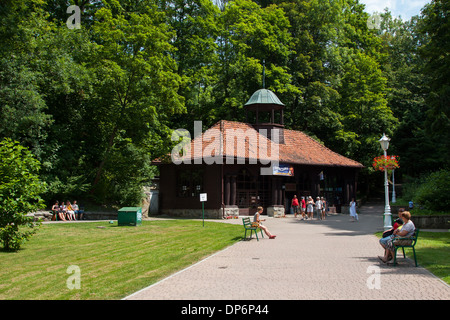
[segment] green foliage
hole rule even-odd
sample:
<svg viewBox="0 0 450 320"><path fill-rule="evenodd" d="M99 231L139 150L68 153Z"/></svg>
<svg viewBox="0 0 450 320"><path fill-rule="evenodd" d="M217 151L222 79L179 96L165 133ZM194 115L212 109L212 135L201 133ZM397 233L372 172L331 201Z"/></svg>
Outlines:
<svg viewBox="0 0 450 320"><path fill-rule="evenodd" d="M33 222L33 218L26 215L43 207L43 202L39 195L45 190L45 184L40 181L38 176L38 172L40 164L32 155L32 153L18 143L9 139L3 139L0 143L0 244L7 250L18 250L24 242L30 238L36 231L37 226Z"/></svg>
<svg viewBox="0 0 450 320"><path fill-rule="evenodd" d="M436 133L447 139L447 148L449 147L450 133L450 73L449 69L450 61L449 51L450 39L449 28L450 30L450 2L445 0L433 0L422 9L422 18L418 26L419 33L426 34L429 40L421 46L419 52L425 61L424 73L429 76L428 83L430 90L426 99L429 107L427 111L427 127L430 132Z"/></svg>
<svg viewBox="0 0 450 320"><path fill-rule="evenodd" d="M69 197L92 197L99 202L130 204L138 201L141 189L155 173L148 161L169 153L172 146L170 136L173 129L184 128L192 131L194 120L202 120L205 128L222 119L246 121L243 106L250 96L263 85L263 62L265 69L265 87L276 92L286 106L284 112L285 126L314 136L328 147L365 165L360 181L370 181L372 159L380 154L378 140L384 132L392 138L390 153L399 155L401 160L398 178L405 174L417 176L448 164L449 149L448 31L448 1L434 0L423 9L423 14L408 21L393 18L389 11L383 12L381 30L370 30L367 25L368 15L358 0L246 0L220 1L218 7L211 0L77 1L81 11L81 29L68 30L66 7L75 2L64 0L8 0L0 3L0 87L0 138L7 137L18 141L29 149L42 164L41 177L50 187L44 196L47 201Z"/></svg>
<svg viewBox="0 0 450 320"><path fill-rule="evenodd" d="M0 63L0 137L10 137L18 140L36 155L42 164L41 176L50 187L44 196L48 202L69 197L92 197L100 203L111 201L128 205L136 202L142 186L148 182L154 171L148 164L153 159L171 151L169 117L184 110L184 99L177 93L182 80L176 72L177 66L172 54L174 50L171 41L174 34L165 21L165 13L156 5L157 1L142 1L134 3L126 1L104 1L100 4L86 1L81 4L82 28L71 30L66 27L68 1L40 1L22 0L1 7L0 13L2 21L16 20L16 24L1 24L0 32L8 41L0 45L1 56Z"/></svg>
<svg viewBox="0 0 450 320"><path fill-rule="evenodd" d="M415 192L414 197L414 202L423 207L427 209L438 211L449 211L450 204L450 200L448 195L450 194L450 170L443 169L439 171L431 173L423 179L418 187Z"/></svg>

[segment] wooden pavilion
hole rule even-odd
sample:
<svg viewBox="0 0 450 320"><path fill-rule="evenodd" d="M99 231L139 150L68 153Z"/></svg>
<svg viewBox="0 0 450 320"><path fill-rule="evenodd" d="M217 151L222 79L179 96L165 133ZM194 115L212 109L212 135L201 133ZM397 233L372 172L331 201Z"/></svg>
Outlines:
<svg viewBox="0 0 450 320"><path fill-rule="evenodd" d="M200 217L202 205L200 201L200 194L207 193L207 200L204 204L206 218L224 218L228 216L253 215L258 206L263 206L265 215L279 216L290 212L290 203L293 196L324 196L329 206L334 206L339 213L341 206L348 205L352 197L356 197L358 172L364 165L334 152L300 131L284 129L283 113L284 105L271 90L262 89L255 92L245 105L247 117L251 111L255 120L253 124L222 120L184 144L182 151L169 161L153 161L160 169L159 202L159 213L172 216L193 217Z"/></svg>

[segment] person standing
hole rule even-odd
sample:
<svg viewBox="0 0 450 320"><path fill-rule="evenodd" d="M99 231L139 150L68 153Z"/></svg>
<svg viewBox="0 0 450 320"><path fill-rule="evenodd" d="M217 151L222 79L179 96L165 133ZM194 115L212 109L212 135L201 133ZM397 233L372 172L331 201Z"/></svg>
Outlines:
<svg viewBox="0 0 450 320"><path fill-rule="evenodd" d="M319 196L316 199L315 206L315 210L317 214L317 219L319 220L321 219L322 211L322 203Z"/></svg>
<svg viewBox="0 0 450 320"><path fill-rule="evenodd" d="M350 203L350 217L353 219L350 221L358 221L358 215L356 211L356 203L353 197Z"/></svg>
<svg viewBox="0 0 450 320"><path fill-rule="evenodd" d="M322 220L325 220L326 212L326 200L322 197L321 196L322 206Z"/></svg>
<svg viewBox="0 0 450 320"><path fill-rule="evenodd" d="M314 207L314 202L311 196L309 196L306 205L307 219L312 219Z"/></svg>
<svg viewBox="0 0 450 320"><path fill-rule="evenodd" d="M302 220L304 220L305 219L306 205L305 197L303 195L301 198L301 210Z"/></svg>
<svg viewBox="0 0 450 320"><path fill-rule="evenodd" d="M298 199L296 195L294 195L291 203L291 207L293 208L294 213L294 217L297 217L297 215L299 212L299 203Z"/></svg>

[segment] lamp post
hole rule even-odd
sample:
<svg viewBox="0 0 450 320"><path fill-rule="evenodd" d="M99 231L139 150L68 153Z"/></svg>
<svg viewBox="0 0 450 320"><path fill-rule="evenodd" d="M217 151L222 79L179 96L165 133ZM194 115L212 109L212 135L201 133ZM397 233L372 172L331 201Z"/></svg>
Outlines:
<svg viewBox="0 0 450 320"><path fill-rule="evenodd" d="M394 174L395 170L396 169L392 170L392 186L393 184L392 198L391 202L394 203L396 203L396 199L395 186L395 179Z"/></svg>
<svg viewBox="0 0 450 320"><path fill-rule="evenodd" d="M391 228L392 228L391 211L389 203L389 194L388 179L388 175L386 167L384 170L385 178L385 201L384 222L384 229L387 230ZM379 141L384 152L384 156L387 157L387 150L389 146L389 143L390 139L383 133L382 137Z"/></svg>

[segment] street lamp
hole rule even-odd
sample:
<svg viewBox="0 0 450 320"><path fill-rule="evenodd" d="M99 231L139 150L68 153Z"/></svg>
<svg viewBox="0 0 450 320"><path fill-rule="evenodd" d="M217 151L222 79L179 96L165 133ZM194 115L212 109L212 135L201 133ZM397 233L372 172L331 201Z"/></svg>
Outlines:
<svg viewBox="0 0 450 320"><path fill-rule="evenodd" d="M393 169L392 172L392 186L393 184L392 193L392 198L391 202L394 203L396 203L396 199L395 186L395 176L394 178L395 169Z"/></svg>
<svg viewBox="0 0 450 320"><path fill-rule="evenodd" d="M389 203L389 196L388 177L387 168L384 169L385 179L385 202L384 223L384 229L387 230L391 228L392 228L391 211ZM389 146L389 143L390 139L383 133L382 137L379 141L382 148L384 152L384 157L387 157L387 150Z"/></svg>

